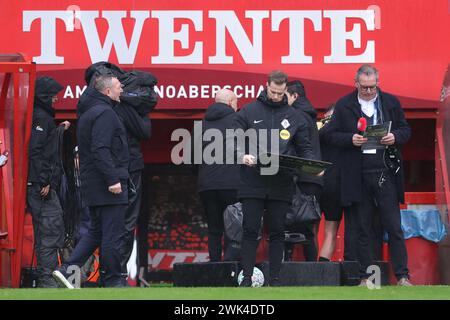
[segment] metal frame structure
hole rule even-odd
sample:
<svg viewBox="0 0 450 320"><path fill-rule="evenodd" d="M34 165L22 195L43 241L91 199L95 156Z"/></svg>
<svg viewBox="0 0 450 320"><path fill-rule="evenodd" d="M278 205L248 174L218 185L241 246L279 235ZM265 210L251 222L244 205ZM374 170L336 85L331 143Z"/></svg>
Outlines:
<svg viewBox="0 0 450 320"><path fill-rule="evenodd" d="M449 160L446 156L450 154L449 146L450 148L450 137L448 136L450 121L450 66L449 64L443 83L440 100L441 102L436 123L436 180L437 202L441 210L441 213L447 217L450 222L450 218L448 210L448 204L450 204L450 180L448 168Z"/></svg>
<svg viewBox="0 0 450 320"><path fill-rule="evenodd" d="M24 222L26 198L26 187L28 167L28 146L31 128L34 97L34 85L36 77L36 65L27 57L22 54L13 54L9 55L0 55L0 102L0 153L9 150L9 160L0 170L0 185L1 189L0 202L0 221L8 233L7 239L0 240L0 264L2 271L0 278L0 286L19 287L20 281Z"/></svg>

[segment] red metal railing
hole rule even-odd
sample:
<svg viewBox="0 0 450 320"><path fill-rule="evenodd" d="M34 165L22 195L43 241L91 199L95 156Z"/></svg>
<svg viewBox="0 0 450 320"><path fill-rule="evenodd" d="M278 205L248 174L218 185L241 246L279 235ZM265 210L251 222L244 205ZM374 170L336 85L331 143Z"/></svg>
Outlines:
<svg viewBox="0 0 450 320"><path fill-rule="evenodd" d="M14 55L0 55L0 79L1 83L0 102L0 151L9 150L9 159L7 164L1 168L0 187L0 228L8 232L7 238L0 241L0 286L20 287L20 279L24 221L26 197L26 188L28 161L28 145L31 127L34 96L34 86L36 75L36 67L28 58L20 54Z"/></svg>
<svg viewBox="0 0 450 320"><path fill-rule="evenodd" d="M449 175L450 159L450 66L449 66L446 73L442 88L440 103L441 101L436 124L436 141L437 145L436 150L436 180L437 202L440 211L449 218L448 213L448 204L450 204L450 179Z"/></svg>

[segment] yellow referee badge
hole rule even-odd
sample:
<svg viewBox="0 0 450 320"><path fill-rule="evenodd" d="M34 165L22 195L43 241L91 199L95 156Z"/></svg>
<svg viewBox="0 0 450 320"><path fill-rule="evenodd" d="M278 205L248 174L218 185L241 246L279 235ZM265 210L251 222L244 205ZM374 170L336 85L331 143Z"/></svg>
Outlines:
<svg viewBox="0 0 450 320"><path fill-rule="evenodd" d="M281 130L280 133L280 138L284 140L288 140L290 137L290 133L289 131L284 129L285 130Z"/></svg>

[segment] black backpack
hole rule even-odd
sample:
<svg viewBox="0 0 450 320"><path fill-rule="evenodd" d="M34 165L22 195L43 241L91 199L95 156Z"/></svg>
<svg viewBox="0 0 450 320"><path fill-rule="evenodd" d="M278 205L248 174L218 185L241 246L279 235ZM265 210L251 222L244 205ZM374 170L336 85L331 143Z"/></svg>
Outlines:
<svg viewBox="0 0 450 320"><path fill-rule="evenodd" d="M152 111L156 105L158 100L158 97L154 89L157 82L157 80L152 74L136 70L129 72L127 72L122 79L119 79L123 86L124 91L121 96L121 101L126 104L132 107L141 115L145 115Z"/></svg>
<svg viewBox="0 0 450 320"><path fill-rule="evenodd" d="M126 72L119 67L111 63L102 61L93 64L86 69L85 74L85 81L88 86L93 86L93 83L96 76L101 75L112 75L118 78L123 86L123 91L121 98L122 103L132 107L141 115L145 115L152 111L156 105L158 100L158 97L153 87L157 84L157 78L150 73L136 70Z"/></svg>
<svg viewBox="0 0 450 320"><path fill-rule="evenodd" d="M126 72L119 67L111 63L103 61L92 64L92 65L85 70L85 80L87 85L89 86L93 86L94 80L98 75L111 75L117 77L122 83L122 78L125 76Z"/></svg>

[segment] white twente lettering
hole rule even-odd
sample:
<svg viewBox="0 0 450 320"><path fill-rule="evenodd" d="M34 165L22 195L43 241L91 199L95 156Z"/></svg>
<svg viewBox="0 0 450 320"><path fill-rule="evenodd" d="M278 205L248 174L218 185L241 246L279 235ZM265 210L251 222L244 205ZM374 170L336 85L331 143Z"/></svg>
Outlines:
<svg viewBox="0 0 450 320"><path fill-rule="evenodd" d="M154 39L158 38L158 55L149 58L152 64L234 64L234 57L227 53L231 40L246 64L264 64L263 57L264 25L270 23L270 32L279 32L285 20L289 29L288 39L279 39L289 41L288 55L280 57L281 64L312 64L314 57L305 54L305 45L309 39L305 39L305 24L308 19L316 33L322 31L322 19L329 19L331 32L330 43L331 51L329 56L322 57L326 64L345 63L375 63L375 44L373 40L362 41L362 24L369 31L375 31L375 14L373 10L255 10L245 11L246 26L250 20L253 28L246 28L233 10L209 10L206 16L202 10L191 10L176 11L169 10L139 11L23 11L23 32L30 32L34 21L40 20L41 30L41 51L39 56L34 57L34 62L42 64L64 64L64 56L57 55L56 25L59 19L64 22L66 32L83 32L91 61L95 62L109 59L114 46L119 64L133 64L139 47L153 45ZM201 38L201 33L205 32L203 20L204 16L215 21L215 38L213 42L200 40L192 41L193 35L197 33L196 39ZM146 22L150 18L158 20L158 29L150 40L140 41ZM102 45L97 28L98 19L105 19L108 27L105 39ZM360 55L348 55L347 42L351 42L356 49L366 48ZM126 18L134 20L134 25L130 35L125 33L123 22ZM215 46L215 53L205 61L204 52L204 45ZM347 32L347 27L349 19L360 19L360 23L352 22L353 28ZM176 53L180 43L184 53ZM75 21L81 24L82 28L74 28ZM208 48L208 52L214 51Z"/></svg>

